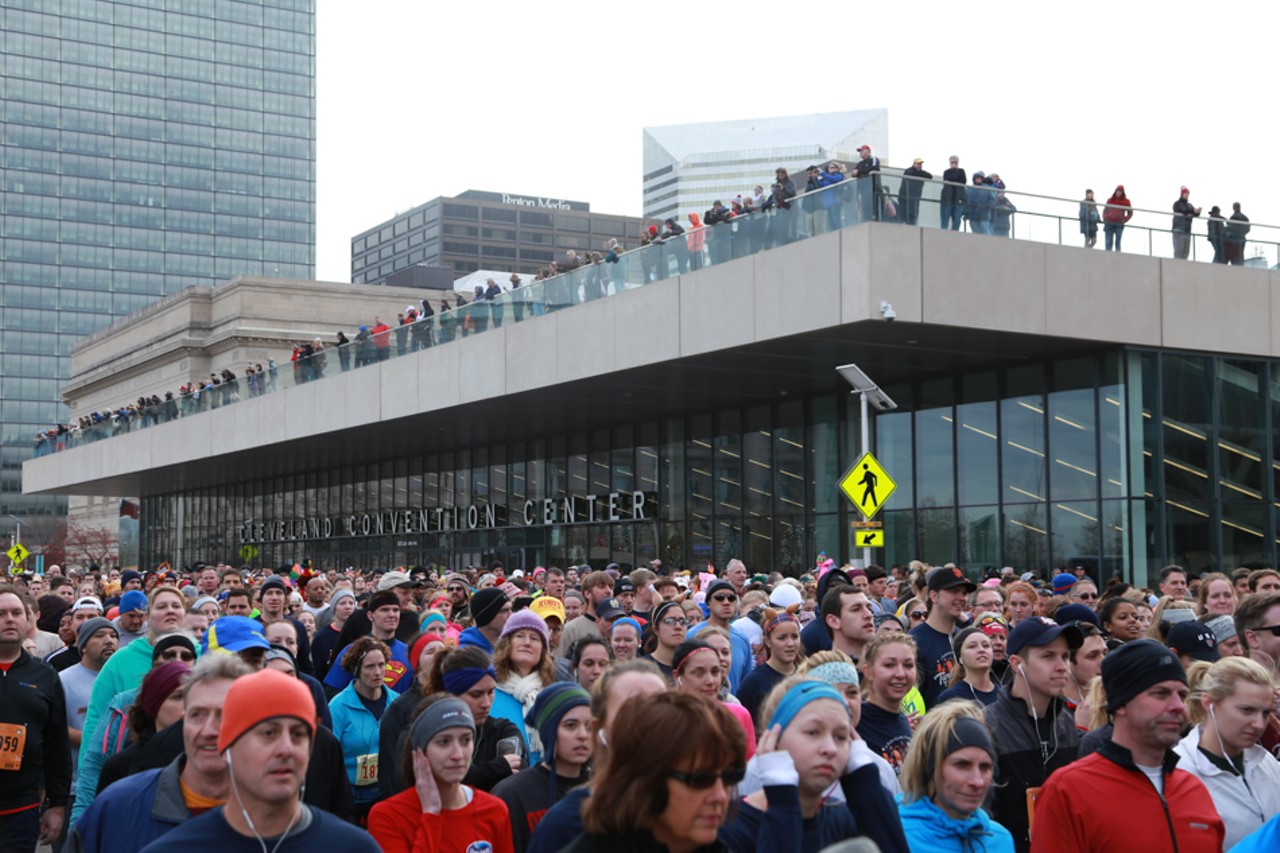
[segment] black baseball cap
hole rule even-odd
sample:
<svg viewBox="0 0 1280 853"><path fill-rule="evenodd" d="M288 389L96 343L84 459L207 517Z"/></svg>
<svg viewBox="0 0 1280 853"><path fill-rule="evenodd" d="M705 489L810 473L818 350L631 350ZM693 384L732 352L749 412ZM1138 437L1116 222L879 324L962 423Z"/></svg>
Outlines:
<svg viewBox="0 0 1280 853"><path fill-rule="evenodd" d="M1010 634L1007 642L1006 655L1019 654L1024 647L1039 647L1047 645L1061 636L1066 638L1069 650L1079 649L1083 643L1083 632L1073 624L1061 625L1046 617L1031 617L1019 623Z"/></svg>
<svg viewBox="0 0 1280 853"><path fill-rule="evenodd" d="M617 599L611 597L602 600L596 607L596 617L607 620L614 619L626 615L626 612Z"/></svg>
<svg viewBox="0 0 1280 853"><path fill-rule="evenodd" d="M963 587L968 593L977 590L976 584L967 578L959 568L954 566L937 568L930 572L927 579L927 590L932 591L948 590Z"/></svg>
<svg viewBox="0 0 1280 853"><path fill-rule="evenodd" d="M1179 655L1185 655L1194 660L1212 663L1222 659L1215 633L1205 625L1197 621L1184 621L1175 624L1169 629L1166 639L1166 645Z"/></svg>

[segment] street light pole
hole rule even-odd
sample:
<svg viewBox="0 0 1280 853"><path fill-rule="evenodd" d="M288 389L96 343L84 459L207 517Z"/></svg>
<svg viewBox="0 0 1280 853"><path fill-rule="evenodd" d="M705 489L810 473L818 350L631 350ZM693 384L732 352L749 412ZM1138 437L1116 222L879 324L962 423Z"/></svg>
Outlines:
<svg viewBox="0 0 1280 853"><path fill-rule="evenodd" d="M899 406L864 372L856 364L850 363L836 367L837 372L854 388L853 393L858 394L860 398L861 436L861 455L872 452L870 437L870 406L874 405L878 412L891 411ZM863 551L863 569L872 564L872 548L866 546Z"/></svg>

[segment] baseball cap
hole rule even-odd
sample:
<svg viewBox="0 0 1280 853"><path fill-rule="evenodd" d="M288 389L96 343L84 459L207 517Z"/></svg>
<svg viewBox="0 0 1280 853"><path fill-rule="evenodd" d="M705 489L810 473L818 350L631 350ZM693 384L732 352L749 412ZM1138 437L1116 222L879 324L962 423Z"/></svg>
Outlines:
<svg viewBox="0 0 1280 853"><path fill-rule="evenodd" d="M611 597L602 600L596 607L595 611L597 618L606 619L613 619L625 615L625 610L617 599Z"/></svg>
<svg viewBox="0 0 1280 853"><path fill-rule="evenodd" d="M255 620L242 616L226 616L218 619L208 628L201 644L201 653L216 652L237 653L244 650L254 648L267 649L271 646L263 634L259 623Z"/></svg>
<svg viewBox="0 0 1280 853"><path fill-rule="evenodd" d="M73 613L83 610L95 610L101 613L104 609L102 603L98 598L91 596L85 596L76 600L71 609Z"/></svg>
<svg viewBox="0 0 1280 853"><path fill-rule="evenodd" d="M1096 613L1084 604L1072 603L1058 608L1053 618L1060 624L1066 624L1070 622L1087 622L1101 629L1101 623Z"/></svg>
<svg viewBox="0 0 1280 853"><path fill-rule="evenodd" d="M1184 621L1174 625L1169 629L1165 643L1170 649L1180 655L1185 655L1194 660L1212 663L1222 659L1214 631L1206 625L1196 621Z"/></svg>
<svg viewBox="0 0 1280 853"><path fill-rule="evenodd" d="M927 581L927 590L932 591L937 591L953 589L962 587L969 592L976 590L976 585L964 575L961 569L957 567L943 567L935 569L929 573Z"/></svg>
<svg viewBox="0 0 1280 853"><path fill-rule="evenodd" d="M119 614L122 614L139 611L145 611L148 604L146 594L138 590L130 590L122 596L118 609Z"/></svg>
<svg viewBox="0 0 1280 853"><path fill-rule="evenodd" d="M1006 654L1010 655L1019 654L1024 647L1039 647L1047 645L1061 636L1065 636L1069 649L1078 649L1083 643L1083 633L1074 625L1061 625L1045 617L1030 617L1017 625L1009 635Z"/></svg>
<svg viewBox="0 0 1280 853"><path fill-rule="evenodd" d="M615 581L614 588L614 596L626 593L636 593L636 587L629 577L622 576Z"/></svg>
<svg viewBox="0 0 1280 853"><path fill-rule="evenodd" d="M545 620L551 617L557 617L563 625L565 621L565 612L563 603L552 595L543 595L533 600L529 609L537 615Z"/></svg>
<svg viewBox="0 0 1280 853"><path fill-rule="evenodd" d="M383 592L388 589L398 589L402 587L414 588L421 587L422 581L413 579L402 571L390 571L378 579L378 592Z"/></svg>

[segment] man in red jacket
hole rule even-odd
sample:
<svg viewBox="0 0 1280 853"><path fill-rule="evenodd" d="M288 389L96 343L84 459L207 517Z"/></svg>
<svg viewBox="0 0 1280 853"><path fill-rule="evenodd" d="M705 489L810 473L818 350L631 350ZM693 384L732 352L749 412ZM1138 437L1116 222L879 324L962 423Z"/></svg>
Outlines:
<svg viewBox="0 0 1280 853"><path fill-rule="evenodd" d="M1186 721L1187 678L1177 655L1153 639L1137 639L1124 645L1103 659L1101 676L1115 731L1098 752L1054 772L1035 801L1031 832L1032 853L1079 853L1127 853L1134 850L1174 850L1180 853L1213 853L1222 849L1225 827L1204 784L1189 773L1176 768L1178 757L1170 748L1177 743Z"/></svg>
<svg viewBox="0 0 1280 853"><path fill-rule="evenodd" d="M375 348L377 360L382 361L388 360L390 356L391 334L391 328L379 317L375 317L375 323L371 331Z"/></svg>

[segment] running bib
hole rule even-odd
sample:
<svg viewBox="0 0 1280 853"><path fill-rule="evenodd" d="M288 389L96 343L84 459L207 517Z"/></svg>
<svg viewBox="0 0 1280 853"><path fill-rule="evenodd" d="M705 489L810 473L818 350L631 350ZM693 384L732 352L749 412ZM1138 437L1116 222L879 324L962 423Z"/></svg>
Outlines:
<svg viewBox="0 0 1280 853"><path fill-rule="evenodd" d="M0 723L0 770L11 771L20 770L24 751L27 731L25 725Z"/></svg>
<svg viewBox="0 0 1280 853"><path fill-rule="evenodd" d="M356 785L360 786L376 784L378 780L379 755L376 753L357 756Z"/></svg>

